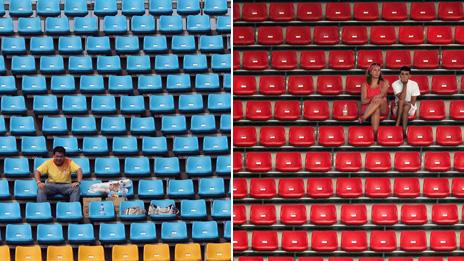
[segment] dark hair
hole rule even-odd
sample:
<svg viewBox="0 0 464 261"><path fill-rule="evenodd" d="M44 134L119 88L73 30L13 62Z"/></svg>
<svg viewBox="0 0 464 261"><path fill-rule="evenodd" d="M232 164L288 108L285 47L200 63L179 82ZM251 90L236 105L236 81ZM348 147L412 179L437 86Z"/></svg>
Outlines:
<svg viewBox="0 0 464 261"><path fill-rule="evenodd" d="M61 153L65 154L66 151L64 147L60 146L58 146L53 149L53 154L57 153Z"/></svg>
<svg viewBox="0 0 464 261"><path fill-rule="evenodd" d="M410 73L411 73L411 68L408 66L402 66L400 69L400 74L402 70L403 71L406 71Z"/></svg>
<svg viewBox="0 0 464 261"><path fill-rule="evenodd" d="M369 68L367 71L366 81L370 86L372 83L372 76L369 71ZM379 84L384 80L382 74L381 70L380 73L378 80L378 84ZM380 68L380 64L374 63L372 63L371 66L376 65L378 65Z"/></svg>

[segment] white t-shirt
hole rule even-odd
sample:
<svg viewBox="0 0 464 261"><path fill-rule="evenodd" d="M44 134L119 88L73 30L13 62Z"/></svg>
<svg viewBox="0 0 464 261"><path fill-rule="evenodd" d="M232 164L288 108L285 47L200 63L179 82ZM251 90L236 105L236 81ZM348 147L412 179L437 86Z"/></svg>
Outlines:
<svg viewBox="0 0 464 261"><path fill-rule="evenodd" d="M420 94L419 86L418 86L417 82L410 80L408 80L407 85L407 90L405 100L406 102L410 102L412 96L419 96ZM398 80L394 82L393 81L392 87L394 91L395 96L396 95L402 92L403 88L403 82L402 84L401 80Z"/></svg>

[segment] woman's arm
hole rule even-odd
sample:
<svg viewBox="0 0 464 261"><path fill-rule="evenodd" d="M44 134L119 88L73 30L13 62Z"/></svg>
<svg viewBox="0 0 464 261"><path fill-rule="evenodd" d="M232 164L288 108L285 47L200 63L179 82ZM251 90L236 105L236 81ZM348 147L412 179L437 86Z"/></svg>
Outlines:
<svg viewBox="0 0 464 261"><path fill-rule="evenodd" d="M382 84L382 86L380 96L383 98L387 96L388 90L390 87L389 82L386 80L384 80L384 84Z"/></svg>

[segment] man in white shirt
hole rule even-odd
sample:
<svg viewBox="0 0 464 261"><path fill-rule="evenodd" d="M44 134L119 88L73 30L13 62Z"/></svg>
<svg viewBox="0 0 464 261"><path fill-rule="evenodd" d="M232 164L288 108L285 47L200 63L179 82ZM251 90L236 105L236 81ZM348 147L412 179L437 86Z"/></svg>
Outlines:
<svg viewBox="0 0 464 261"><path fill-rule="evenodd" d="M417 109L416 100L420 93L419 87L417 82L410 80L411 70L409 66L403 66L400 70L400 79L392 83L392 87L394 91L395 96L395 105L393 108L393 113L397 115L396 126L400 126L400 123L402 123L403 131L406 137L406 133L408 121L408 117L415 115Z"/></svg>

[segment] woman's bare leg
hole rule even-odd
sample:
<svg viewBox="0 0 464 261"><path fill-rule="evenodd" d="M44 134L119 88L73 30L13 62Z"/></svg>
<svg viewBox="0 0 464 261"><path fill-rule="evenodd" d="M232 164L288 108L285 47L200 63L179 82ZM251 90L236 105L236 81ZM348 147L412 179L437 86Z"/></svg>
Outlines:
<svg viewBox="0 0 464 261"><path fill-rule="evenodd" d="M380 114L383 115L388 115L388 104L386 99L382 99L380 102Z"/></svg>
<svg viewBox="0 0 464 261"><path fill-rule="evenodd" d="M380 109L376 109L378 110L375 110L371 117L371 125L374 131L374 136L376 139L377 135L377 131L379 126L380 120Z"/></svg>
<svg viewBox="0 0 464 261"><path fill-rule="evenodd" d="M365 120L367 119L379 108L381 104L379 100L373 100L368 106L365 111L363 115L361 116L363 120Z"/></svg>

